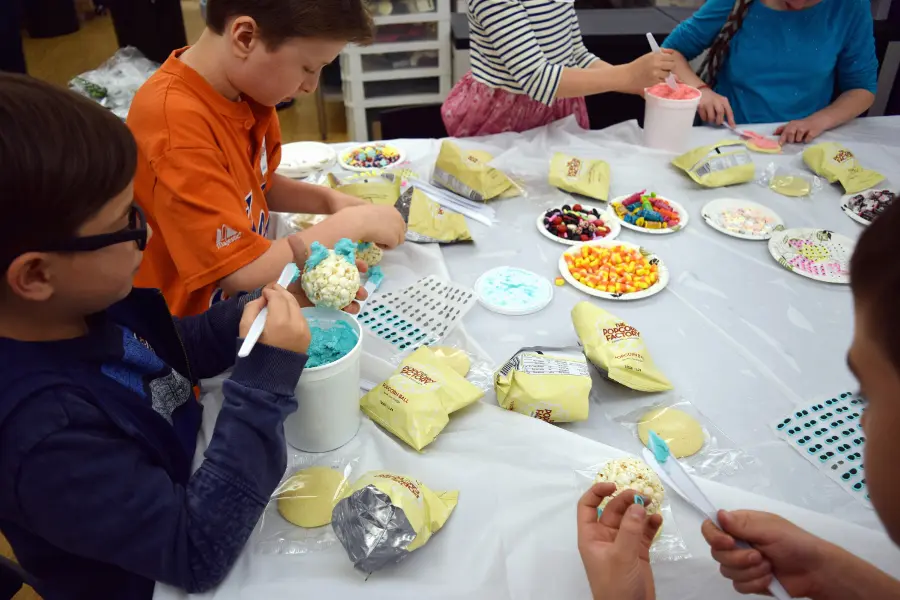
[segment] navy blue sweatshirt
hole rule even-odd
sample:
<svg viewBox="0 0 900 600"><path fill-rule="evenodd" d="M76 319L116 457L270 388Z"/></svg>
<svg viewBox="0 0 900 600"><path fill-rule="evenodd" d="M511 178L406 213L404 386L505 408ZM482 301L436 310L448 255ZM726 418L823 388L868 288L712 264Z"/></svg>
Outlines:
<svg viewBox="0 0 900 600"><path fill-rule="evenodd" d="M249 296L217 304L202 316L173 320L159 291L135 289L126 299L89 319L90 333L79 339L37 343L0 339L0 527L24 568L38 579L38 592L47 600L114 598L118 600L150 600L156 580L199 593L218 584L234 564L286 468L283 420L297 408L293 390L306 362L306 356L258 344L249 357L235 361L239 319ZM191 387L200 379L214 376L234 365L233 375L223 385L224 402L201 467L191 475L191 465L202 412Z"/></svg>

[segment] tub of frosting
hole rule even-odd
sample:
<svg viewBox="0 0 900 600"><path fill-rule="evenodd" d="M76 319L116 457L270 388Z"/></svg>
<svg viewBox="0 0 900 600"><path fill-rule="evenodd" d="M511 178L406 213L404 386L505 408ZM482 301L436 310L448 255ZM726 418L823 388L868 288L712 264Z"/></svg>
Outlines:
<svg viewBox="0 0 900 600"><path fill-rule="evenodd" d="M285 425L285 435L289 444L299 450L309 452L327 452L342 446L355 437L360 425L360 389L361 329L356 319L344 312L330 309L313 307L303 309L303 313L309 324L312 336L308 353L309 359L295 390L295 395L298 401L298 410L287 418Z"/></svg>
<svg viewBox="0 0 900 600"><path fill-rule="evenodd" d="M687 147L701 95L698 89L679 82L674 90L665 83L660 83L645 90L644 143L646 147L673 152L682 152Z"/></svg>

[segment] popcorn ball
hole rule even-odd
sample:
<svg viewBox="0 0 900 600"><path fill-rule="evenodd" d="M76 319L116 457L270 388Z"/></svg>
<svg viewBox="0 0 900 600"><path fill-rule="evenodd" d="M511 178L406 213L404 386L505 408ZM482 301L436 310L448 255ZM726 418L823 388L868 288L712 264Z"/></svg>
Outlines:
<svg viewBox="0 0 900 600"><path fill-rule="evenodd" d="M301 285L309 300L316 306L339 310L349 305L355 298L360 286L360 275L355 263L356 244L347 238L338 241L333 250L329 250L317 242L313 242L301 281Z"/></svg>
<svg viewBox="0 0 900 600"><path fill-rule="evenodd" d="M662 482L654 471L643 461L633 458L623 458L613 460L607 463L595 479L596 483L608 482L615 484L617 488L614 493L603 500L599 507L601 510L605 508L609 501L623 491L629 489L635 490L639 494L652 502L646 507L647 513L651 515L659 513L665 497L665 492Z"/></svg>
<svg viewBox="0 0 900 600"><path fill-rule="evenodd" d="M369 242L360 242L357 247L356 258L366 263L369 268L373 267L379 264L383 257L383 251L376 244Z"/></svg>
<svg viewBox="0 0 900 600"><path fill-rule="evenodd" d="M564 259L572 277L584 285L602 292L622 294L632 293L648 289L659 282L658 261L642 255L639 249L621 245L609 247L582 245L575 252L564 254Z"/></svg>
<svg viewBox="0 0 900 600"><path fill-rule="evenodd" d="M681 222L681 217L676 209L670 203L653 193L638 192L619 202L615 202L612 206L619 218L630 224L647 229L667 229L677 227Z"/></svg>

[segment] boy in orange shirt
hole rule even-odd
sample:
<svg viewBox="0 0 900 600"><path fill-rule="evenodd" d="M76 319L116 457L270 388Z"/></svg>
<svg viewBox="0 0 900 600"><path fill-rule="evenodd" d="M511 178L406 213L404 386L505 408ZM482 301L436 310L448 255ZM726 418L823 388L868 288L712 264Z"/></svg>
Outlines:
<svg viewBox="0 0 900 600"><path fill-rule="evenodd" d="M308 248L314 240L330 247L344 236L393 248L405 239L405 223L397 210L389 206L376 206L323 187L295 181L274 173L280 162L281 134L274 106L287 99L315 91L321 69L334 60L347 43L368 43L374 34L372 20L362 0L208 0L207 28L194 46L175 52L137 93L127 121L138 143L139 157L134 193L155 234L146 251L136 285L161 288L174 315L183 316L201 313L218 301L276 280L284 266L295 258L288 239L270 241L266 236L269 226L269 211L333 214L328 220L294 235L293 245Z"/></svg>

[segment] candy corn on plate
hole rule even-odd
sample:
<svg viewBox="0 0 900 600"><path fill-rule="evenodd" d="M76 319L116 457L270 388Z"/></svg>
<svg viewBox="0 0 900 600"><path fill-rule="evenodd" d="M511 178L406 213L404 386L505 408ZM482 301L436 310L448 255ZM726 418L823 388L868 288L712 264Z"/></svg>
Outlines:
<svg viewBox="0 0 900 600"><path fill-rule="evenodd" d="M564 279L580 291L596 297L614 300L636 300L654 295L665 288L669 280L668 270L659 257L640 246L626 242L613 240L594 240L568 249L559 259L559 269Z"/></svg>
<svg viewBox="0 0 900 600"><path fill-rule="evenodd" d="M674 233L684 228L689 220L689 213L681 204L648 190L643 190L634 194L613 199L609 204L609 214L620 222L623 227L640 232L659 235Z"/></svg>

